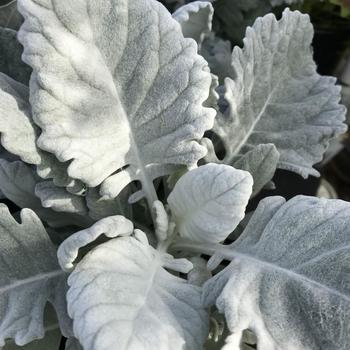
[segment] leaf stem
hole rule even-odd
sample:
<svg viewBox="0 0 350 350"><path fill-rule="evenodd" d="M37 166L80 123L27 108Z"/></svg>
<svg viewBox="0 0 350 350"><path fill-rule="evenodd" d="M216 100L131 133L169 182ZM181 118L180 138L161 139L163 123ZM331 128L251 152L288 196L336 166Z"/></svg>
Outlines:
<svg viewBox="0 0 350 350"><path fill-rule="evenodd" d="M171 245L171 250L182 251L190 251L195 253L204 254L211 256L217 253L219 253L224 256L228 255L230 252L225 245L213 243L199 242L190 241L189 239L178 238L175 243ZM231 256L232 254L233 253L229 254Z"/></svg>
<svg viewBox="0 0 350 350"><path fill-rule="evenodd" d="M135 155L135 157L139 166L140 174L140 180L142 185L142 189L145 195L154 225L156 224L156 219L155 214L153 211L153 203L158 200L158 197L152 180L147 174L146 168L145 167L140 156L133 134L131 134L131 146Z"/></svg>
<svg viewBox="0 0 350 350"><path fill-rule="evenodd" d="M171 245L175 238L178 233L178 232L176 229L176 224L171 220L169 224L167 236L167 239L162 241L159 241L158 243L157 250L160 252L167 252L168 249Z"/></svg>

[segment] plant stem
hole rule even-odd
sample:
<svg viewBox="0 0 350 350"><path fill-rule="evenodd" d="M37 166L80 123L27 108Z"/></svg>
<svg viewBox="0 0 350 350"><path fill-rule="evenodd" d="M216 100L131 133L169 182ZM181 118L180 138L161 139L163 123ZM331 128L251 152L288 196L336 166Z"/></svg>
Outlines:
<svg viewBox="0 0 350 350"><path fill-rule="evenodd" d="M215 254L215 253L219 253L224 256L232 256L232 252L229 251L225 245L212 243L195 242L185 239L179 238L181 239L176 240L176 241L171 247L172 250L181 250L190 251L196 253L209 255L211 256Z"/></svg>
<svg viewBox="0 0 350 350"><path fill-rule="evenodd" d="M150 211L151 215L154 225L156 224L156 219L155 215L153 211L153 204L158 198L152 179L148 176L146 169L146 168L139 153L139 151L133 135L131 131L130 139L131 143L131 147L135 156L136 161L139 167L140 173L140 180L142 185L142 189L145 195Z"/></svg>
<svg viewBox="0 0 350 350"><path fill-rule="evenodd" d="M157 248L158 251L163 252L165 253L171 245L175 238L178 233L175 223L171 220L170 221L168 229L168 235L167 239L163 241L159 240Z"/></svg>

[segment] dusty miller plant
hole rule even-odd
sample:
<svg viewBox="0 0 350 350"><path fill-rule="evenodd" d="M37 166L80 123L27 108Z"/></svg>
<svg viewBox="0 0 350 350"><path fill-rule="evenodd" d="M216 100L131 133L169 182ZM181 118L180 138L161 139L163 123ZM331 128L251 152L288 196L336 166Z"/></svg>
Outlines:
<svg viewBox="0 0 350 350"><path fill-rule="evenodd" d="M313 28L307 15L286 10L279 21L271 14L257 19L252 27L247 28L243 48L235 47L231 53L219 40L208 46L204 42L214 35L211 31L213 8L209 2L194 2L180 8L172 15L156 0L18 0L18 8L25 20L18 32L1 28L0 121L1 142L0 187L3 195L23 210L12 215L4 204L0 206L0 294L0 347L10 338L21 347L45 335L44 309L48 302L54 307L68 350L157 349L249 349L254 334L258 349L315 350L346 350L350 348L350 227L350 205L342 201L299 196L287 202L282 197L270 197L261 201L256 210L244 219L247 202L271 181L276 168L288 169L305 177L318 174L312 165L321 160L330 139L345 131L345 108L339 104L340 89L333 78L320 76L313 61L311 46Z"/></svg>

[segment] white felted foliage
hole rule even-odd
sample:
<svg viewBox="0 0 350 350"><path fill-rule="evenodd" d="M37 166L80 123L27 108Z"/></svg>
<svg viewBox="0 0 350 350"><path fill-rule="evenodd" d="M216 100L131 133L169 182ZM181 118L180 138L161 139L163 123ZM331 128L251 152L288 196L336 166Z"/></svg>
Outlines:
<svg viewBox="0 0 350 350"><path fill-rule="evenodd" d="M166 271L163 266L163 255L150 246L143 232L139 231L134 236L117 238L100 245L84 257L69 278L70 288L67 295L69 315L74 319L74 333L78 338L85 350L107 350L114 348L120 350L152 350L158 348L164 350L176 349L191 350L202 350L204 342L208 334L208 316L200 301L200 288Z"/></svg>
<svg viewBox="0 0 350 350"><path fill-rule="evenodd" d="M17 345L24 345L36 339L44 336L43 318L45 305L50 301L54 305L61 324L61 330L65 335L69 336L70 320L66 312L65 296L66 292L66 277L58 264L55 249L38 217L30 209L22 209L20 216L21 223L17 222L11 215L5 205L0 204L0 228L1 242L0 253L1 257L0 268L0 346L4 346L5 339L13 338Z"/></svg>
<svg viewBox="0 0 350 350"><path fill-rule="evenodd" d="M37 184L35 188L35 193L38 198L40 198L42 206L45 208L51 208L56 211L59 212L74 213L82 215L87 215L88 209L86 205L85 198L81 196L75 195L69 192L64 188L55 186L54 181L44 181Z"/></svg>
<svg viewBox="0 0 350 350"><path fill-rule="evenodd" d="M273 144L260 144L249 151L241 157L235 162L234 162L233 166L239 169L247 171L252 175L254 182L253 187L253 191L252 195L255 195L260 192L263 188L272 178L275 173L279 160L279 153L276 148Z"/></svg>
<svg viewBox="0 0 350 350"><path fill-rule="evenodd" d="M235 74L225 80L225 98L230 106L223 115L219 114L213 129L223 141L226 151L224 163L231 164L241 155L261 144L273 143L280 155L278 167L296 172L304 177L319 174L312 166L321 160L331 138L345 131L345 107L339 104L340 96L340 87L335 85L336 78L330 77L322 77L317 73L310 45L313 37L313 28L307 15L286 10L278 22L273 14L269 14L262 18L258 18L252 28L247 29L243 49L235 47L232 54L232 64Z"/></svg>
<svg viewBox="0 0 350 350"><path fill-rule="evenodd" d="M261 202L241 237L230 246L220 250L219 255L233 261L227 267L205 284L203 298L206 305L216 304L220 312L224 312L231 335L227 339L227 346L223 349L238 350L242 332L248 328L258 336L258 350L306 350L330 350L334 349L345 350L350 348L350 276L349 272L350 256L350 232L349 228L350 204L339 200L328 200L302 196L298 196L286 203L282 197L269 197Z"/></svg>
<svg viewBox="0 0 350 350"><path fill-rule="evenodd" d="M209 65L210 69L213 74L217 75L220 83L222 84L227 76L232 76L234 73L231 63L232 46L230 42L222 39L218 37L212 32L206 36L201 46L201 54L207 61Z"/></svg>
<svg viewBox="0 0 350 350"><path fill-rule="evenodd" d="M36 145L36 141L40 133L38 126L33 122L32 117L31 107L29 103L29 88L0 72L0 124L1 144L11 153L18 156L25 162L31 164L36 165L38 174L43 178L53 178L55 184L59 186L66 186L72 189L76 188L77 190L82 186L72 179L67 175L67 165L58 161L52 154L40 150Z"/></svg>
<svg viewBox="0 0 350 350"><path fill-rule="evenodd" d="M133 223L127 219L121 216L112 216L103 219L86 229L77 232L65 240L60 246L57 253L59 262L63 270L72 270L74 262L78 256L79 249L94 241L103 234L107 237L127 236L133 234Z"/></svg>
<svg viewBox="0 0 350 350"><path fill-rule="evenodd" d="M344 202L298 197L286 203L281 197L267 198L237 226L244 217L248 201L270 181L277 167L292 170L302 175L318 174L311 166L320 160L331 138L344 131L344 107L339 104L339 90L333 78L318 76L310 48L313 32L308 16L286 10L279 22L272 14L259 19L247 32L243 48L236 47L231 56L230 45L210 32L213 10L211 2L197 1L180 8L172 16L157 0L18 0L19 9L25 20L17 36L24 47L23 59L28 65L17 65L22 48L15 40L15 31L0 30L0 72L0 89L0 193L19 206L34 209L45 224L52 240L60 245L57 251L49 239L43 225L31 209L24 209L13 218L5 206L0 206L0 349L10 337L20 346L44 335L42 315L47 301L51 302L58 313L61 333L68 338L65 350L202 350L207 348L206 340L218 338L225 327L227 350L250 349L251 340L241 335L256 333L259 350L348 350L350 346L349 219L350 205ZM233 0L213 2L225 27L232 18L232 27L239 29L230 38L240 40L244 23L282 0ZM227 153L221 162L215 152L219 137ZM212 141L202 135L213 126L217 112ZM217 164L196 165L205 155ZM219 244L230 236L235 242L228 246ZM200 54L208 58L212 72ZM217 324L226 317L226 325ZM25 86L31 73L30 87ZM213 255L208 263L205 255Z"/></svg>
<svg viewBox="0 0 350 350"><path fill-rule="evenodd" d="M196 241L213 243L223 241L235 228L244 217L245 209L251 194L253 182L251 175L247 172L235 169L231 166L215 164L207 164L185 174L177 183L174 189L168 198L168 203L180 234L183 237Z"/></svg>
<svg viewBox="0 0 350 350"><path fill-rule="evenodd" d="M184 37L189 38L193 38L200 46L203 41L206 35L211 32L213 15L214 11L213 7L211 3L207 1L194 1L179 8L173 13L172 17L180 23Z"/></svg>
<svg viewBox="0 0 350 350"><path fill-rule="evenodd" d="M69 205L70 201L64 201L63 206L68 209L68 204L71 210L71 212L62 213L54 211L50 206L50 205L44 208L40 200L36 195L36 186L41 183L42 179L38 176L32 167L18 160L11 162L4 159L0 159L0 189L5 196L7 198L16 204L19 208L30 208L44 221L53 227L60 227L69 225L73 225L85 227L92 224L93 220L86 215L78 215L73 206ZM61 188L56 188L58 192L65 191ZM67 192L64 192L65 195L71 195Z"/></svg>
<svg viewBox="0 0 350 350"><path fill-rule="evenodd" d="M101 193L114 198L132 180L140 180L147 197L151 203L156 198L151 182L156 178L170 172L178 165L192 165L205 155L206 149L197 142L212 125L215 111L203 107L203 102L208 98L211 79L207 64L197 53L197 46L193 40L183 38L180 27L161 4L154 0L75 0L19 0L19 9L26 21L19 31L18 38L24 46L23 58L33 69L30 94L34 120L43 131L38 141L40 148L54 153L61 162L71 161L67 171L69 175L93 187L102 183Z"/></svg>

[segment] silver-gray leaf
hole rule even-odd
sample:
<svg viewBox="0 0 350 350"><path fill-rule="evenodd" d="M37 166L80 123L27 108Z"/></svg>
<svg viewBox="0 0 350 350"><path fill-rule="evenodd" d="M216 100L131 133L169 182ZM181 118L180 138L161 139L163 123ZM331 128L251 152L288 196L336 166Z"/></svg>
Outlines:
<svg viewBox="0 0 350 350"><path fill-rule="evenodd" d="M73 194L65 190L65 188L56 186L52 181L43 181L36 184L35 189L35 195L40 199L41 203L44 208L50 208L55 211L60 212L73 213L81 215L87 215L88 209L86 204L85 197Z"/></svg>
<svg viewBox="0 0 350 350"><path fill-rule="evenodd" d="M167 200L172 214L173 219L181 236L193 241L202 242L218 243L226 239L228 235L232 232L243 218L247 204L252 192L253 181L251 176L248 172L236 169L230 166L222 164L212 164L210 163L188 172L179 179Z"/></svg>
<svg viewBox="0 0 350 350"><path fill-rule="evenodd" d="M31 164L36 165L38 174L43 178L52 178L57 186L67 186L67 188L75 188L78 192L80 185L77 181L69 178L67 174L67 165L58 161L52 154L41 150L36 146L36 141L40 133L40 128L32 121L31 107L29 101L29 88L0 72L0 123L1 143L9 152L18 156L25 162Z"/></svg>
<svg viewBox="0 0 350 350"><path fill-rule="evenodd" d="M80 248L84 247L98 239L101 235L105 235L106 237L113 238L120 236L129 236L133 233L134 227L133 223L129 220L122 216L117 215L101 219L101 220L86 229L76 232L65 240L60 246L57 253L59 263L63 270L69 271L73 270L75 261L78 257Z"/></svg>
<svg viewBox="0 0 350 350"><path fill-rule="evenodd" d="M25 345L33 340L44 336L43 316L45 306L49 300L54 306L64 328L71 323L66 313L65 294L66 277L58 265L55 248L51 243L45 230L38 217L30 209L23 209L20 215L21 223L17 222L11 215L5 205L0 204L0 227L1 243L0 254L1 258L0 271L0 346L4 345L5 339L13 338L18 345Z"/></svg>
<svg viewBox="0 0 350 350"><path fill-rule="evenodd" d="M90 187L94 187L102 183L101 194L116 197L123 188L135 179L141 181L148 200L152 202L156 198L150 173L161 176L166 166L193 166L207 152L198 142L206 131L212 127L215 114L214 110L203 106L210 93L211 77L207 63L197 52L197 46L193 39L184 39L180 26L160 2L153 0L75 0L18 0L19 8L26 20L17 35L24 48L23 58L33 69L31 81L31 102L34 120L43 129L37 143L42 149L54 153L61 162L71 161L68 167L68 174L73 178L80 179Z"/></svg>
<svg viewBox="0 0 350 350"><path fill-rule="evenodd" d="M276 148L273 144L262 144L255 147L244 155L240 157L237 161L233 162L233 165L235 168L247 171L252 175L254 183L253 184L253 191L252 196L254 196L261 191L266 184L271 180L277 168L278 163L279 159L279 153Z"/></svg>
<svg viewBox="0 0 350 350"><path fill-rule="evenodd" d="M164 350L176 349L191 350L202 350L204 342L208 335L208 316L200 301L200 288L164 270L164 258L169 258L153 249L149 244L144 234L139 231L132 237L117 238L100 245L85 256L69 277L70 288L67 295L69 315L73 318L75 336L79 339L85 350L103 350L108 349L129 350L152 350L158 348Z"/></svg>
<svg viewBox="0 0 350 350"><path fill-rule="evenodd" d="M46 308L44 314L45 337L41 339L36 340L22 347L20 347L11 340L7 341L5 346L1 350L46 350L57 349L61 341L62 337L62 333L59 326L55 310L54 310L49 303ZM73 324L70 324L71 329ZM69 336L68 334L65 336Z"/></svg>
<svg viewBox="0 0 350 350"><path fill-rule="evenodd" d="M227 340L229 349L238 349L243 329L250 329L256 334L258 341L258 349L329 350L346 350L350 348L350 218L350 204L340 200L329 200L312 197L298 196L285 203L281 197L270 197L261 202L245 230L238 240L228 247L222 248L220 254L233 262L205 284L203 298L206 305L216 304L220 311L224 313L231 333Z"/></svg>
<svg viewBox="0 0 350 350"><path fill-rule="evenodd" d="M291 13L287 8L278 22L273 14L257 19L253 27L247 29L244 48L235 47L232 56L232 65L236 72L235 76L225 80L226 93L225 97L230 107L223 116L219 114L213 130L221 137L226 149L225 163L230 164L231 160L239 154L243 154L260 144L273 143L280 154L278 167L296 172L304 177L319 174L311 165L320 161L327 148L330 139L346 130L345 121L345 107L339 104L340 96L340 87L335 85L336 79L332 77L322 77L317 73L310 46L313 36L313 29L308 16L297 11Z"/></svg>
<svg viewBox="0 0 350 350"><path fill-rule="evenodd" d="M205 37L211 30L212 26L212 22L214 11L213 7L210 2L206 1L194 1L179 8L173 13L172 17L180 23L184 37L194 39L200 47Z"/></svg>
<svg viewBox="0 0 350 350"><path fill-rule="evenodd" d="M217 36L213 32L207 35L202 44L200 53L207 61L209 65L210 69L213 74L217 75L219 80L220 84L223 84L225 78L234 74L234 71L231 65L232 47L230 41L224 40Z"/></svg>
<svg viewBox="0 0 350 350"><path fill-rule="evenodd" d="M43 208L43 207L39 199L35 194L35 188L38 183L42 181L37 175L33 167L27 165L21 161L10 162L4 159L0 159L0 189L7 198L21 208L29 208L35 211L39 217L53 227L60 227L69 225L73 225L85 227L94 222L88 217L70 213L62 213L56 212L48 208Z"/></svg>

